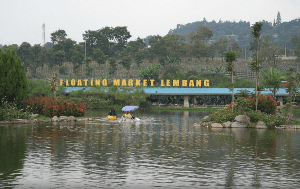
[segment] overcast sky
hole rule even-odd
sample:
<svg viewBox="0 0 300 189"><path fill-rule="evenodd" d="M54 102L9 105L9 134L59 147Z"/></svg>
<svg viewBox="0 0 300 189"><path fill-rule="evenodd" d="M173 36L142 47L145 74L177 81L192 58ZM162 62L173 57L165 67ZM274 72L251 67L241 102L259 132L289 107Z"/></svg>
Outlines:
<svg viewBox="0 0 300 189"><path fill-rule="evenodd" d="M0 44L20 44L28 41L31 45L43 43L42 30L43 23L45 23L46 29L46 42L50 42L50 34L59 29L65 30L69 38L78 42L84 41L82 35L86 30L97 30L107 26L111 27L122 26L126 26L132 36L130 40L135 40L137 37L144 38L150 35L166 35L170 29L176 28L177 24L185 24L200 21L205 17L207 21L227 21L250 21L251 25L258 21L265 20L271 22L275 19L279 10L283 22L292 20L300 17L300 0L0 0Z"/></svg>

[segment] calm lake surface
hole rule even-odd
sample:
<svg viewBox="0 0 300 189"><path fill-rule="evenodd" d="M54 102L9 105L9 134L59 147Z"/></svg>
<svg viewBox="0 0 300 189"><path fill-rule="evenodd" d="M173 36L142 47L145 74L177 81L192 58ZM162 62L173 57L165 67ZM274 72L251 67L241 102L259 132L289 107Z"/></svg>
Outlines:
<svg viewBox="0 0 300 189"><path fill-rule="evenodd" d="M274 130L236 129L214 129L195 126L208 112L171 111L154 111L152 112L137 112L137 117L152 120L139 123L122 123L96 120L88 123L62 123L54 125L46 123L35 126L0 126L0 188L153 188L300 188L300 130ZM108 111L98 110L89 110L86 116L94 116L105 117Z"/></svg>

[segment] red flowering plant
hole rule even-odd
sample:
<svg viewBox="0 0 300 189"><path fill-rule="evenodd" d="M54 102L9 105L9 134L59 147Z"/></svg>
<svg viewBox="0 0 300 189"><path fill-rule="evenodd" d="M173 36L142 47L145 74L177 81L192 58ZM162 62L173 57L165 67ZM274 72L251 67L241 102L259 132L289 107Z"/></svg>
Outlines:
<svg viewBox="0 0 300 189"><path fill-rule="evenodd" d="M275 114L277 109L277 104L271 95L266 96L262 95L261 95L259 96L258 97L258 105L257 109L268 114ZM242 108L243 106L244 111L249 112L247 111L251 110L255 111L255 103L256 99L251 97L246 97L248 98L239 98L238 97L237 102ZM230 103L229 106L232 107L232 103Z"/></svg>
<svg viewBox="0 0 300 189"><path fill-rule="evenodd" d="M74 102L66 100L61 100L51 97L35 96L30 98L29 98L22 101L23 104L27 107L27 111L35 113L49 117L58 116L76 116L74 117L84 116L86 111L86 108L84 104L80 103L75 104Z"/></svg>

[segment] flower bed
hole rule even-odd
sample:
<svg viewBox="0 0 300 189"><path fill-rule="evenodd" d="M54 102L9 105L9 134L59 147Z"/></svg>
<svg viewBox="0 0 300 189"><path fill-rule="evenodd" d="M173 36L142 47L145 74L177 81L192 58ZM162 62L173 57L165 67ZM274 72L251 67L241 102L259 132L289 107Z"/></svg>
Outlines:
<svg viewBox="0 0 300 189"><path fill-rule="evenodd" d="M86 108L84 104L80 103L76 103L66 100L60 100L52 97L34 96L33 97L23 100L22 103L23 105L27 106L27 111L42 115L49 117L58 116L73 116L77 117L84 116L86 111Z"/></svg>

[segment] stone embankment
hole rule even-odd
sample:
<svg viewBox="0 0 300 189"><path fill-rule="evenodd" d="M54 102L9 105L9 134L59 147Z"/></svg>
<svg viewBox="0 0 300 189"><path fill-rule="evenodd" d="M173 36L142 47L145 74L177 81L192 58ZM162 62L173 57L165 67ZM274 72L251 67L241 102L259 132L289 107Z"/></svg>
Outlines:
<svg viewBox="0 0 300 189"><path fill-rule="evenodd" d="M75 122L73 121L80 122L92 121L97 118L76 118L73 116L61 116L59 117L55 116L51 119L52 118L46 119L35 119L39 117L39 115L37 114L32 114L30 117L30 119L16 119L12 121L0 121L0 124L34 124L42 122Z"/></svg>

